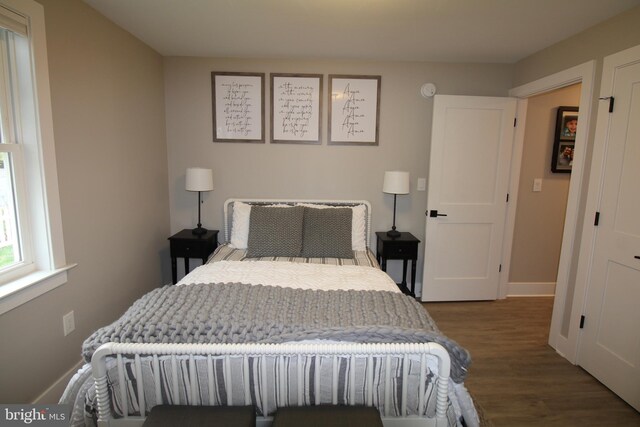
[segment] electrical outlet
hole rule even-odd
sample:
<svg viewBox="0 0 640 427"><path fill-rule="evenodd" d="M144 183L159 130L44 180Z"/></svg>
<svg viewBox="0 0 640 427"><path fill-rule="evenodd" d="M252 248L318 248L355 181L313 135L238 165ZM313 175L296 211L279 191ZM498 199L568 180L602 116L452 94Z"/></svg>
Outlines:
<svg viewBox="0 0 640 427"><path fill-rule="evenodd" d="M63 316L63 328L64 336L68 335L75 330L75 326L74 311L71 311Z"/></svg>
<svg viewBox="0 0 640 427"><path fill-rule="evenodd" d="M426 178L418 178L417 183L417 191L425 191L426 189Z"/></svg>

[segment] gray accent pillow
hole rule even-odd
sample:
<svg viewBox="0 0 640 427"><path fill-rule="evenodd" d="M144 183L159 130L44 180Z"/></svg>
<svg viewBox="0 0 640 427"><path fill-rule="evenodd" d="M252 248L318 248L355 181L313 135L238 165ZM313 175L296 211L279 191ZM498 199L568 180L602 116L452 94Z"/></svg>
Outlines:
<svg viewBox="0 0 640 427"><path fill-rule="evenodd" d="M302 247L302 236L304 207L266 207L253 205L251 209L248 239L247 252L247 257L299 257Z"/></svg>
<svg viewBox="0 0 640 427"><path fill-rule="evenodd" d="M304 212L303 243L301 257L311 257L353 258L352 241L352 208L342 208L320 209L305 207Z"/></svg>

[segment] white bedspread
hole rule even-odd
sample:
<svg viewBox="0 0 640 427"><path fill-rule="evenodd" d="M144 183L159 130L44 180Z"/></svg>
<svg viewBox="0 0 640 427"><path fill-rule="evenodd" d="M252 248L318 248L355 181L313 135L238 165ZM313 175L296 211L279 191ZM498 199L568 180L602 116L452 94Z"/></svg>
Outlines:
<svg viewBox="0 0 640 427"><path fill-rule="evenodd" d="M187 285L197 283L240 283L303 289L320 290L365 290L401 292L393 280L383 271L377 268L360 266L341 266L318 264L305 264L289 262L273 262L265 261L259 262L222 261L203 265L195 269L181 280L177 285Z"/></svg>

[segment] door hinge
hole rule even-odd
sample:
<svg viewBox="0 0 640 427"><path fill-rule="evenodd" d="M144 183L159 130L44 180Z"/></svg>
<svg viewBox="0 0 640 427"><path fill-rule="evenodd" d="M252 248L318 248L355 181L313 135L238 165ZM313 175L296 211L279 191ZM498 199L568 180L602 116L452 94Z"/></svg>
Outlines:
<svg viewBox="0 0 640 427"><path fill-rule="evenodd" d="M598 99L603 100L608 100L609 102L609 107L608 112L611 113L613 112L614 105L615 99L613 96L608 96L610 97L601 97Z"/></svg>
<svg viewBox="0 0 640 427"><path fill-rule="evenodd" d="M583 315L581 315L579 328L582 329L584 328L585 316Z"/></svg>
<svg viewBox="0 0 640 427"><path fill-rule="evenodd" d="M514 118L514 125L512 126L516 127L517 122L517 118Z"/></svg>
<svg viewBox="0 0 640 427"><path fill-rule="evenodd" d="M597 212L595 213L594 226L598 226L599 224L600 212Z"/></svg>
<svg viewBox="0 0 640 427"><path fill-rule="evenodd" d="M508 204L509 200L509 193L507 193L506 197L506 201Z"/></svg>

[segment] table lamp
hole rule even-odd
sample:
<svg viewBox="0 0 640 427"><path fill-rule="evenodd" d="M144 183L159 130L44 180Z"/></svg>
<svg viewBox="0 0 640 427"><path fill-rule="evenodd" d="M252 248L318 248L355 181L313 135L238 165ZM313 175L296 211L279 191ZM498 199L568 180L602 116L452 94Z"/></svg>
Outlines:
<svg viewBox="0 0 640 427"><path fill-rule="evenodd" d="M203 228L201 222L201 192L206 191L213 191L213 178L211 169L199 168L188 168L186 172L186 184L185 186L187 191L198 191L198 223L196 228L192 229L192 233L195 235L202 235L206 233L207 229Z"/></svg>
<svg viewBox="0 0 640 427"><path fill-rule="evenodd" d="M393 225L391 230L387 231L387 235L390 237L399 237L401 233L396 230L395 220L396 218L396 198L398 194L409 194L410 188L409 172L399 171L386 171L384 176L383 193L394 194L394 204Z"/></svg>

